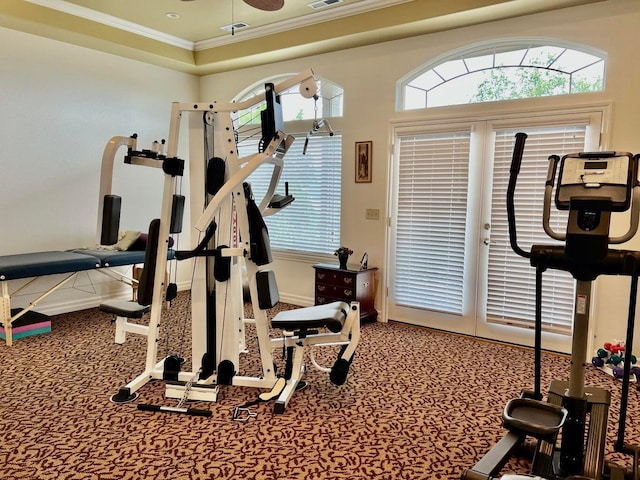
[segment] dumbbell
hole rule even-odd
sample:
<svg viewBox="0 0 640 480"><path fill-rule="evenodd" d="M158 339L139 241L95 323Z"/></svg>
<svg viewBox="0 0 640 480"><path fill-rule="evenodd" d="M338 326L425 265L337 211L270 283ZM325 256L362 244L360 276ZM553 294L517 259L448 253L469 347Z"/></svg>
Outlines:
<svg viewBox="0 0 640 480"><path fill-rule="evenodd" d="M623 361L623 357L617 354L612 354L605 363L615 366L619 365Z"/></svg>
<svg viewBox="0 0 640 480"><path fill-rule="evenodd" d="M604 344L604 349L607 350L613 354L620 354L620 353L625 351L625 346L618 343L619 344L613 344L608 342Z"/></svg>
<svg viewBox="0 0 640 480"><path fill-rule="evenodd" d="M622 379L624 375L624 367L622 366L616 366L612 368L613 372L613 376L618 379ZM638 366L634 366L630 368L630 375L634 375L636 378L636 380L640 380L640 367Z"/></svg>
<svg viewBox="0 0 640 480"><path fill-rule="evenodd" d="M616 366L612 368L614 378L618 379L622 379L624 376L624 367L618 366Z"/></svg>

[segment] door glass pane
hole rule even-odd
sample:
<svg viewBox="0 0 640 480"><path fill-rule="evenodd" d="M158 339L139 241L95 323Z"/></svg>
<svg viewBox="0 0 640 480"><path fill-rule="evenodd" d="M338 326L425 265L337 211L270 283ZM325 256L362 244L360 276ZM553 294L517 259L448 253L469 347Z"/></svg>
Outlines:
<svg viewBox="0 0 640 480"><path fill-rule="evenodd" d="M527 259L517 256L510 247L505 199L516 130L502 130L496 132L493 172L493 184L491 210L491 240L489 248L488 285L486 311L488 322L532 327L535 319L535 271ZM570 125L539 128L522 128L528 135L515 195L515 202L518 242L525 251L529 251L533 244L558 244L543 231L542 220L544 193L550 154L562 155L584 150L586 125ZM556 270L548 270L543 275L542 319L544 331L570 334L573 315L574 281L569 273ZM551 226L555 232L565 233L567 212L560 212L552 205Z"/></svg>
<svg viewBox="0 0 640 480"><path fill-rule="evenodd" d="M462 314L463 296L465 231L467 212L467 186L470 137L469 131L448 133L412 135L399 137L399 166L395 250L395 262L394 297L396 304L409 307L421 308L457 314Z"/></svg>

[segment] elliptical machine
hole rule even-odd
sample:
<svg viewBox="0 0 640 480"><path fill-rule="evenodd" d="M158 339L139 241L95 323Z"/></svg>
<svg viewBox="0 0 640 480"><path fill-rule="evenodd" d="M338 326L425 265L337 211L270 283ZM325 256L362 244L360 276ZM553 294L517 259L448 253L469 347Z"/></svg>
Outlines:
<svg viewBox="0 0 640 480"><path fill-rule="evenodd" d="M527 135L519 132L516 137L507 196L507 208L511 248L519 255L528 259L536 269L535 368L535 388L508 402L503 413L503 424L510 431L472 469L463 471L462 480L491 480L498 474L514 452L529 435L538 441L532 462L531 474L540 479L601 479L604 471L604 455L610 396L608 390L584 386L585 361L587 354L589 311L593 281L600 275L631 275L631 283L627 329L627 349L632 350L636 298L640 265L640 252L610 249L608 245L624 243L636 235L640 213L640 185L637 179L639 155L621 152L586 152L549 157L549 166L544 195L543 228L551 238L562 241L565 245L533 245L529 253L517 245L514 194ZM541 331L542 327L542 273L548 269L568 271L576 281L570 376L569 381L552 381L547 401L542 401L540 386ZM634 454L634 478L638 478L638 448L624 444L624 433L630 364L626 361L622 393L620 418L616 450ZM559 166L559 179L555 194L555 204L558 210L569 210L566 232L561 234L550 228L550 213L556 174ZM629 228L623 236L609 237L611 213L631 210ZM626 478L622 470L611 472L610 480ZM532 477L506 474L502 480L513 480ZM562 432L560 444L556 444L557 433Z"/></svg>

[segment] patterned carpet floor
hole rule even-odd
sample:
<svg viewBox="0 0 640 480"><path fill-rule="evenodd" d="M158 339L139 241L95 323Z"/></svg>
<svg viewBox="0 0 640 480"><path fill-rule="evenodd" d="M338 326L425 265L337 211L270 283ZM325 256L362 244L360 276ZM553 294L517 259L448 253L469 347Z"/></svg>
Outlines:
<svg viewBox="0 0 640 480"><path fill-rule="evenodd" d="M212 409L211 418L137 411L136 403L175 405L176 401L163 399L163 381L146 384L135 403L117 405L108 400L120 387L142 372L145 354L143 338L130 335L125 345L116 345L110 316L94 309L52 317L52 333L15 341L13 347L0 346L0 479L114 479L249 479L264 480L287 479L456 479L502 437L501 414L504 403L532 385L532 352L526 349L394 323L365 324L362 329L362 339L345 386L332 386L326 373L309 368L305 377L310 386L295 394L283 415L274 415L270 403L255 406L258 416L245 423L231 421L233 408L255 398L259 392L250 388L222 387L217 404L197 403L193 407ZM586 382L609 389L613 395L606 453L615 460L629 465L629 459L613 452L619 408L620 382L589 367ZM182 343L183 320L188 317L188 295L182 292L163 321L174 349ZM570 361L565 357L546 353L543 357L543 386L553 378L567 379ZM639 393L631 389L627 440L640 444ZM244 360L243 374L254 371L258 362L254 347ZM320 362L332 363L338 352L329 350L316 355ZM511 461L504 471L527 468L524 459ZM185 347L191 335L186 328ZM164 335L160 352L164 354Z"/></svg>

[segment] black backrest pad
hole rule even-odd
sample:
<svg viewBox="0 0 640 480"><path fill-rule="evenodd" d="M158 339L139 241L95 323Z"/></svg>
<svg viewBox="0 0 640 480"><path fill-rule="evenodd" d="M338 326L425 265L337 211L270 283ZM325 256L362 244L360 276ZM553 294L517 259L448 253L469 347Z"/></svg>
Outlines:
<svg viewBox="0 0 640 480"><path fill-rule="evenodd" d="M272 262L272 255L267 227L263 219L262 215L253 198L249 197L247 200L247 211L249 227L250 247L251 260L257 265L264 265Z"/></svg>
<svg viewBox="0 0 640 480"><path fill-rule="evenodd" d="M160 219L155 219L150 222L147 244L145 251L145 261L143 271L139 281L138 290L138 296L137 300L140 305L149 305L152 303L154 282L156 267L156 262L159 239Z"/></svg>
<svg viewBox="0 0 640 480"><path fill-rule="evenodd" d="M103 201L103 206L101 232L100 245L112 245L118 243L118 238L121 207L121 197L116 195L105 195Z"/></svg>
<svg viewBox="0 0 640 480"><path fill-rule="evenodd" d="M270 270L256 272L256 282L258 297L259 309L264 310L275 307L279 301L279 295L274 272Z"/></svg>

